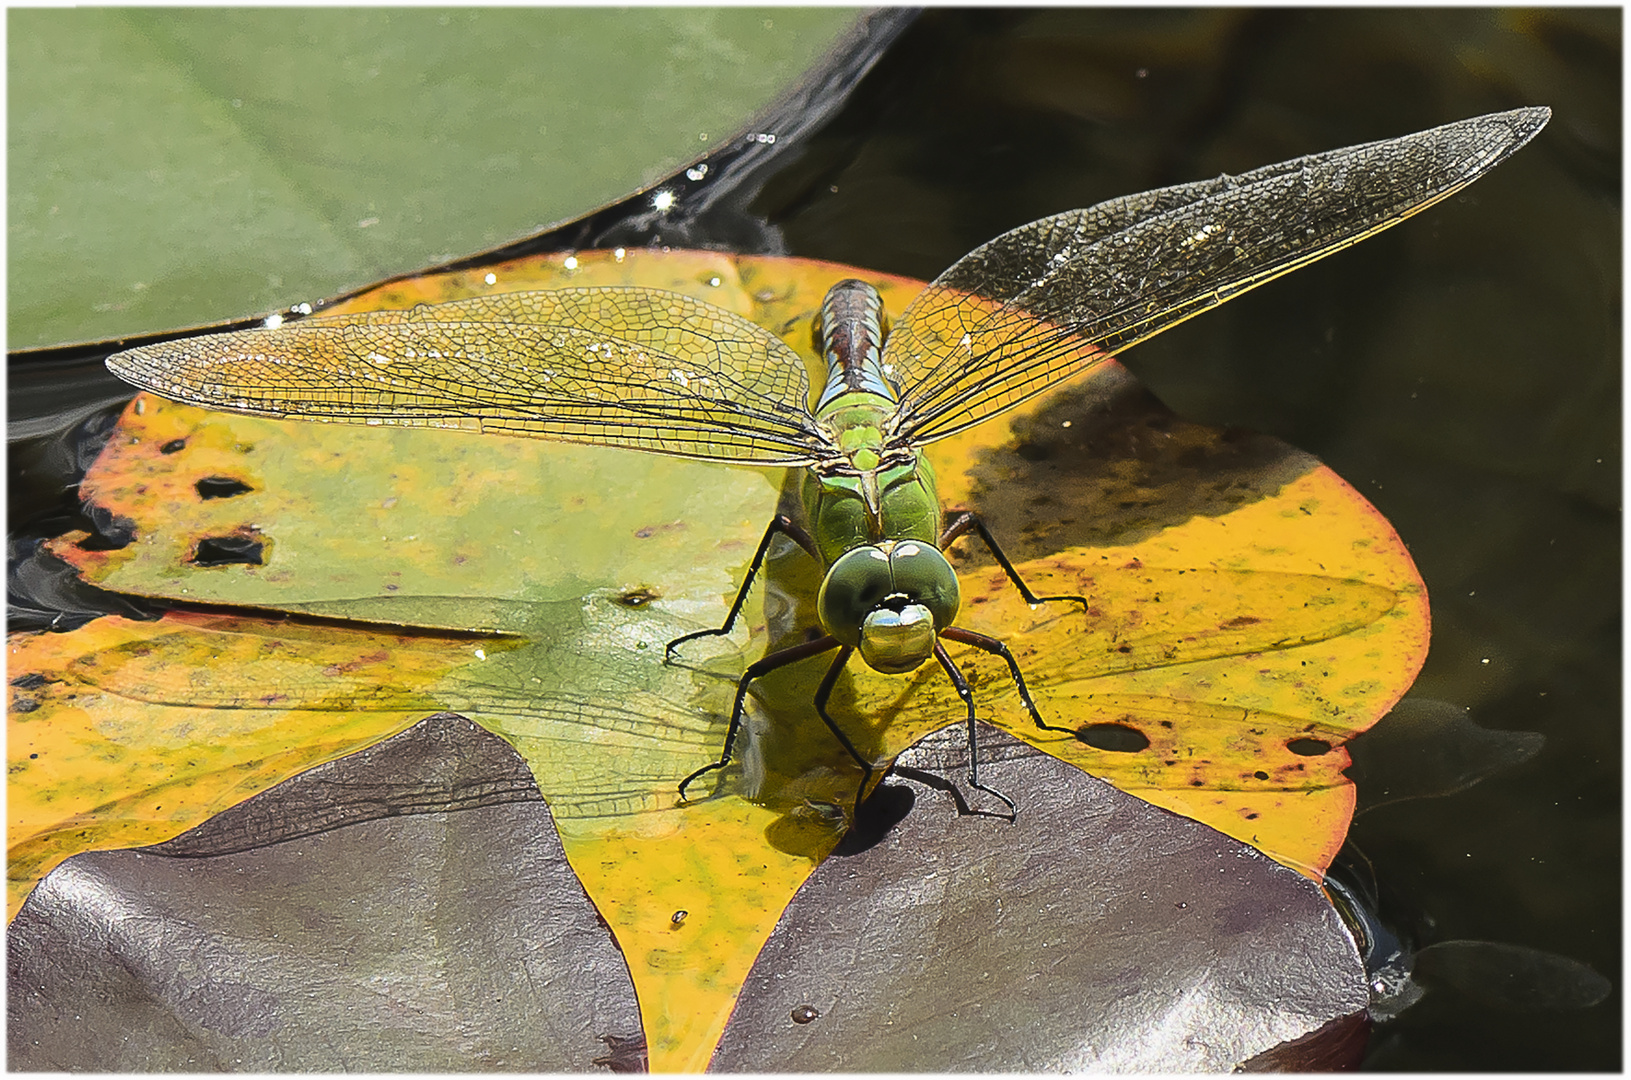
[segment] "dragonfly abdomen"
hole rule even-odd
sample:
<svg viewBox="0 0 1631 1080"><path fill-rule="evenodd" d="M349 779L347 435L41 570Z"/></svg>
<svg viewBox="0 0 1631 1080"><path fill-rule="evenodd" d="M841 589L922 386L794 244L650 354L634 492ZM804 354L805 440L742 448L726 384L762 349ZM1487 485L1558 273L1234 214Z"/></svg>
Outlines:
<svg viewBox="0 0 1631 1080"><path fill-rule="evenodd" d="M845 395L855 393L880 396L891 403L898 401L898 391L882 371L881 360L884 332L881 297L873 287L856 279L846 279L831 287L823 301L818 329L818 345L828 368L827 379L815 409L818 416Z"/></svg>

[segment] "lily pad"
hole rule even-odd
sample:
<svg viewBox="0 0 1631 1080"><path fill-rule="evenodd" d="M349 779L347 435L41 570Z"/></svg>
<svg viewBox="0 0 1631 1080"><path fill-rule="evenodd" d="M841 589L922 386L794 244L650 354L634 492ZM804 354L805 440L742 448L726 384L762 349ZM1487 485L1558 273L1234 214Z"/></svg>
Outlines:
<svg viewBox="0 0 1631 1080"><path fill-rule="evenodd" d="M525 764L503 743L458 717L428 720L379 746L310 770L155 848L79 855L52 874L10 929L9 1064L24 1070L183 1071L445 1070L589 1071L605 1033L638 1036L639 1019L632 985L617 946L572 872ZM122 916L106 918L113 897Z"/></svg>
<svg viewBox="0 0 1631 1080"><path fill-rule="evenodd" d="M294 9L90 8L20 11L9 17L8 339L14 347L132 335L286 308L519 238L611 202L723 147L857 21L848 10L779 8L308 8Z"/></svg>
<svg viewBox="0 0 1631 1080"><path fill-rule="evenodd" d="M502 742L457 716L439 715L375 747L308 771L157 847L74 856L46 879L11 927L10 1063L27 1069L576 1070L641 1063L634 991L613 940L569 869L525 764ZM1189 1070L1227 1068L1296 1045L1364 1011L1367 988L1354 946L1315 884L1205 827L1159 810L993 732L991 778L1027 790L1029 810L1018 822L964 817L933 775L960 767L961 743L948 731L904 755L905 776L886 791L921 804L878 844L825 862L799 891L749 974L711 1068L716 1070L1035 1069ZM676 946L698 932L697 912L675 909L662 930ZM1059 846L1060 833L1083 833L1084 843ZM145 917L108 919L108 905Z"/></svg>
<svg viewBox="0 0 1631 1080"><path fill-rule="evenodd" d="M1025 812L1015 822L967 817L934 779L967 765L957 731L933 735L901 756L898 786L916 806L874 847L823 862L795 898L754 966L710 1067L717 1071L1068 1072L1222 1072L1365 1010L1364 972L1348 934L1314 883L1205 827L1158 809L993 732L982 774L990 782L1026 792Z"/></svg>
<svg viewBox="0 0 1631 1080"><path fill-rule="evenodd" d="M453 709L513 742L552 808L568 857L629 961L654 1069L699 1068L708 1061L750 967L788 902L837 841L860 774L808 705L824 664L793 665L756 685L739 762L710 797L678 805L677 780L718 755L733 686L747 658L810 627L815 568L801 552L774 552L743 632L664 664L666 641L721 620L765 522L792 490L772 475L616 451L408 429L387 431L276 423L202 412L139 397L83 489L124 526L116 538L62 537L54 549L104 587L151 596L324 616L349 622L265 622L259 614L178 616L141 627L109 621L125 643L80 645L70 635L13 642L13 667L47 688L29 722L46 732L58 714L73 717L60 757L85 759L111 716L131 730L177 731L136 717L180 708L186 715L170 768L195 739L222 743L201 718L212 709L299 747L281 760L244 749L259 771L233 790L239 798L355 747L319 737L334 712L363 712L376 739L435 709ZM1426 601L1407 555L1383 519L1329 471L1282 444L1176 421L1112 363L1026 410L930 447L948 501L982 509L1039 592L1081 592L1090 606L1021 603L1000 571L966 562L964 622L1011 643L1045 717L1080 731L1080 738L1039 733L1020 709L1006 668L985 656L963 657L982 717L1147 799L1208 823L1315 877L1340 843L1354 802L1341 743L1386 711L1413 679L1426 645ZM633 251L578 254L498 268L474 287L497 290L630 276L737 306L809 356L809 319L828 284L858 271L826 264ZM834 718L881 762L965 714L937 668L904 678L851 670L834 695ZM101 847L100 816L120 817L169 776L125 786L119 777L143 766L139 748L78 799L14 800L13 845L75 835ZM1067 515L1035 492L1066 492L1025 463L1075 455L1103 463ZM360 302L396 306L473 284L469 276L393 287ZM72 849L41 844L37 858L13 860L19 887ZM162 825L179 831L222 808L207 792ZM222 641L274 665L205 663ZM898 311L915 285L865 273ZM13 787L34 763L14 735ZM399 653L410 676L373 675ZM199 779L231 772L185 765Z"/></svg>

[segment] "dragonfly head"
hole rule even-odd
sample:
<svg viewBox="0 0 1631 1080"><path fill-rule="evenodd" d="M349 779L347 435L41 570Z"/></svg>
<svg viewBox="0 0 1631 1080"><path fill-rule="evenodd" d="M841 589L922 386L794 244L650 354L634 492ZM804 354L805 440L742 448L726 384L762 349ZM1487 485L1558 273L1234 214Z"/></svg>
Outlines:
<svg viewBox="0 0 1631 1080"><path fill-rule="evenodd" d="M912 671L932 656L938 634L954 621L961 600L956 575L942 553L932 545L914 539L854 547L835 561L827 573L818 596L818 613L825 630L844 644L857 648L868 665L881 672L891 674Z"/></svg>

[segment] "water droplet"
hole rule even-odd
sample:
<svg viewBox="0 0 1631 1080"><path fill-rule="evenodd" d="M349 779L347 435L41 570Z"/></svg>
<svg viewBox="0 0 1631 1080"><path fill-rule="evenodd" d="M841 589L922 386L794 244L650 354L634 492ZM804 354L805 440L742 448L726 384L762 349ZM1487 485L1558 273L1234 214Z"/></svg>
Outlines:
<svg viewBox="0 0 1631 1080"><path fill-rule="evenodd" d="M803 1004L794 1008L791 1013L791 1019L798 1024L808 1024L821 1016L820 1011L808 1004Z"/></svg>

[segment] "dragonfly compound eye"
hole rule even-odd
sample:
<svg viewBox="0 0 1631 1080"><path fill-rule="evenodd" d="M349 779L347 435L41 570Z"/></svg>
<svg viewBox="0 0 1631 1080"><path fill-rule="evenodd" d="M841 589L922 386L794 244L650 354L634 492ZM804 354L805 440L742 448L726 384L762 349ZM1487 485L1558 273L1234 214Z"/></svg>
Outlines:
<svg viewBox="0 0 1631 1080"><path fill-rule="evenodd" d="M960 602L956 574L934 545L912 540L857 547L841 556L828 571L818 598L818 613L827 632L844 644L858 648L867 664L882 673L900 673L913 670L932 655L937 634L954 620Z"/></svg>
<svg viewBox="0 0 1631 1080"><path fill-rule="evenodd" d="M940 550L932 545L912 540L895 542L889 549L891 573L895 591L924 606L932 616L936 633L953 624L960 605L960 592L955 572Z"/></svg>
<svg viewBox="0 0 1631 1080"><path fill-rule="evenodd" d="M889 554L877 546L864 544L845 553L829 568L818 593L818 616L825 630L842 643L852 647L859 646L862 624L871 612L881 607L895 590Z"/></svg>

